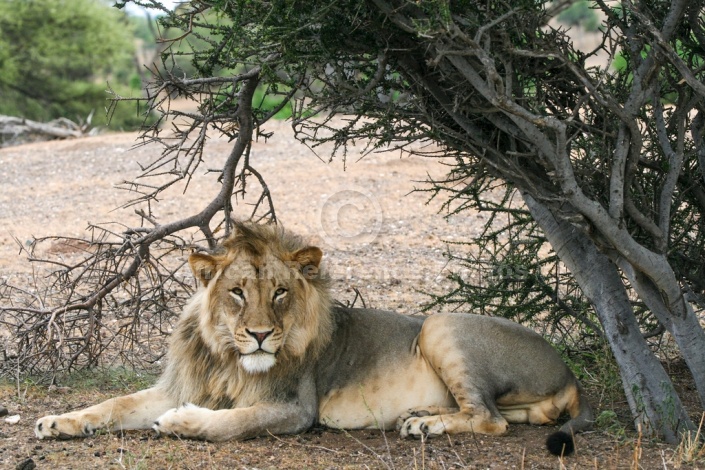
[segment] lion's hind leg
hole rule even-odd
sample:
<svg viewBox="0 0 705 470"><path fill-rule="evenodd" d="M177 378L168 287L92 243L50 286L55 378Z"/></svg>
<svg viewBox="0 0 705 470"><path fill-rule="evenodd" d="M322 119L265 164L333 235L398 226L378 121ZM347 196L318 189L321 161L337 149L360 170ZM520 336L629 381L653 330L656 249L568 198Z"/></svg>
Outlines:
<svg viewBox="0 0 705 470"><path fill-rule="evenodd" d="M432 407L421 407L410 410L401 416L397 425L402 438L411 437L435 437L445 433L452 434L467 432L473 432L498 435L506 432L508 425L507 421L498 413L494 413L482 405L464 409Z"/></svg>
<svg viewBox="0 0 705 470"><path fill-rule="evenodd" d="M408 410L398 417L396 425L396 431L402 431L405 423L411 418L425 417L456 413L460 410L456 407L450 407L429 406L425 407L416 407Z"/></svg>
<svg viewBox="0 0 705 470"><path fill-rule="evenodd" d="M464 327L464 318L460 316L434 315L426 320L420 334L418 344L422 355L444 383L458 407L453 409L425 409L432 412L425 416L418 412L424 408L416 409L416 415L407 417L400 429L402 437L412 436L417 437L425 436L430 437L445 433L454 434L467 432L496 435L505 434L509 425L495 405L495 386L487 381L487 373L481 360L475 360L477 352L463 335L458 335L458 329Z"/></svg>
<svg viewBox="0 0 705 470"><path fill-rule="evenodd" d="M545 425L555 423L561 413L561 409L556 406L554 396L546 399L535 402L504 406L500 403L498 406L501 414L509 423L520 424Z"/></svg>
<svg viewBox="0 0 705 470"><path fill-rule="evenodd" d="M399 417L397 424L397 430L399 430L403 422L410 418L415 417L422 417L436 415L449 414L453 414L458 412L460 410L456 407L422 406L409 409Z"/></svg>

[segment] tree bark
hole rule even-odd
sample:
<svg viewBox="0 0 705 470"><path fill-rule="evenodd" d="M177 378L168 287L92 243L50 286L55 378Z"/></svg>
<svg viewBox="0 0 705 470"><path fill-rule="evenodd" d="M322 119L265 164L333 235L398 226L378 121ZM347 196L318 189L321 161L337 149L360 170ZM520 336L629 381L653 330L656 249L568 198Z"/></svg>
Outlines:
<svg viewBox="0 0 705 470"><path fill-rule="evenodd" d="M678 442L683 432L695 429L666 371L648 346L642 335L617 268L606 255L599 252L593 242L581 231L566 221L556 218L550 209L524 192L523 197L533 217L539 225L559 257L572 273L584 293L595 309L619 368L625 394L634 418L634 424L646 435L656 434L669 443Z"/></svg>
<svg viewBox="0 0 705 470"><path fill-rule="evenodd" d="M680 308L686 310L679 314L669 310L656 284L642 273L637 271L625 259L620 257L617 261L620 268L626 275L639 297L654 314L659 321L673 337L693 377L701 404L705 409L705 351L701 348L705 341L705 332L692 308L685 298Z"/></svg>

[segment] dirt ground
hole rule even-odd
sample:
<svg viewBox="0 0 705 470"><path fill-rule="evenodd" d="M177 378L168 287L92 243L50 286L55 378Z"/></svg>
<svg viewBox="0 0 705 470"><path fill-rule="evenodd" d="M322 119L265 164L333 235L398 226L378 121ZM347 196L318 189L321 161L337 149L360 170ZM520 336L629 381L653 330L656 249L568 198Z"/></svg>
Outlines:
<svg viewBox="0 0 705 470"><path fill-rule="evenodd" d="M217 444L156 437L150 432L128 432L123 435L105 434L93 438L62 441L38 441L33 434L33 422L47 412L58 413L86 406L113 395L135 390L134 382L50 390L24 382L0 387L0 403L21 420L16 425L0 420L0 468L87 468L397 468L515 468L519 469L604 468L677 468L680 464L676 448L643 440L629 433L598 430L579 436L576 455L561 460L546 453L543 442L553 428L514 425L505 437L466 435L421 442L400 440L395 432L314 430L298 436L274 437ZM323 248L337 299L351 301L357 288L369 306L412 314L429 298L422 292L443 292L447 272L457 267L448 264L443 252L462 248L448 243L478 235L484 216L468 212L447 219L438 213L442 200L428 201L428 194L411 191L425 186L421 181L446 173L441 162L414 157L403 157L393 152L370 155L358 162L359 154L350 153L345 172L340 159L328 164L325 150L318 151L323 160L295 141L286 122L267 124L274 137L255 143L251 160L266 179L273 195L280 224L305 236ZM115 222L138 225L134 208L117 209L131 197L113 186L138 174L138 162L145 163L160 153L160 147L146 146L131 150L137 134L125 133L19 146L0 150L0 277L15 284L28 280L31 270L16 243L29 244L34 237L48 235L83 236L88 223ZM216 168L231 148L225 140L213 139L207 148L206 162L184 196L181 188L173 188L154 209L163 223L198 212L217 192L216 176L205 169ZM621 417L628 414L624 401L605 401L597 394L592 401L598 412L613 408ZM705 468L703 461L680 468ZM243 205L235 214L244 217L247 210Z"/></svg>

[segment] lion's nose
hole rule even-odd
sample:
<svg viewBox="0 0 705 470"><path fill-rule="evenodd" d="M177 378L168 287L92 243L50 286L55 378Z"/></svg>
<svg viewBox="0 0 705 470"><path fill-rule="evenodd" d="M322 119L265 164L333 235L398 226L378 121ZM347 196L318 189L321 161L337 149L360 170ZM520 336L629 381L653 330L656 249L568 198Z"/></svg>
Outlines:
<svg viewBox="0 0 705 470"><path fill-rule="evenodd" d="M256 331L247 329L246 332L257 340L258 344L261 346L262 344L265 340L273 331L273 330L260 331Z"/></svg>

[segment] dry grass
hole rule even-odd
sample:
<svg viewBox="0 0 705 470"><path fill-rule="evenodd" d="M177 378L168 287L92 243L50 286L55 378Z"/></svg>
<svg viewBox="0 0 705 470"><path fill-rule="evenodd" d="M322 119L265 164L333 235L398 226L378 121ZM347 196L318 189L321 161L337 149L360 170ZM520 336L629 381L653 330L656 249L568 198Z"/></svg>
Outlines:
<svg viewBox="0 0 705 470"><path fill-rule="evenodd" d="M676 468L681 468L680 465L687 464L702 463L705 467L705 437L702 433L703 429L703 424L705 420L705 413L703 413L701 417L699 426L697 431L688 433L683 436L683 439L676 449L675 454L675 458Z"/></svg>

